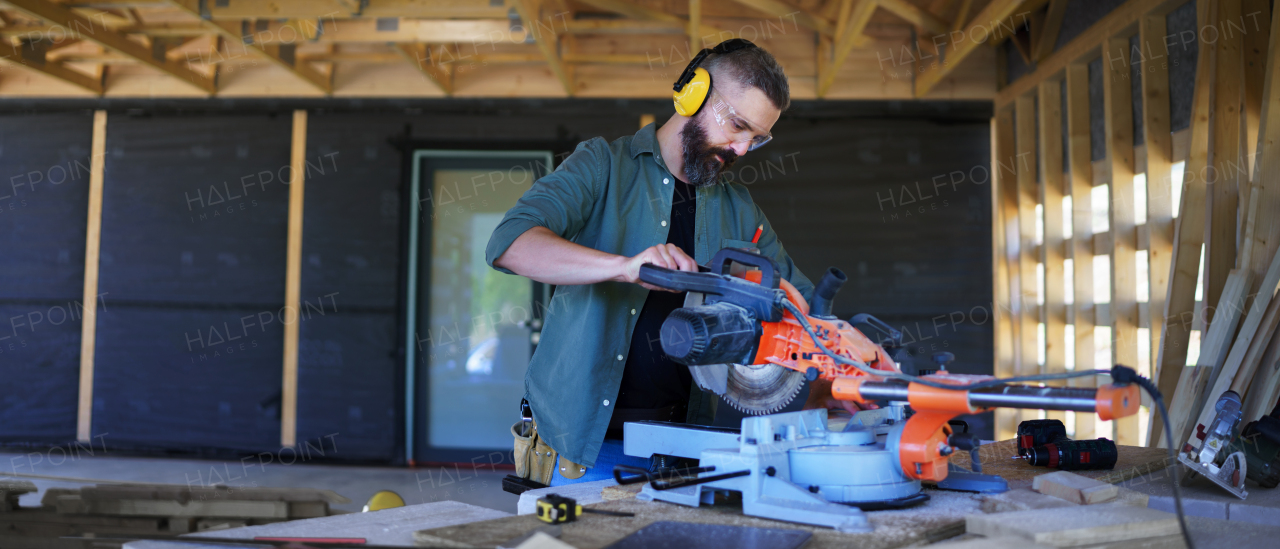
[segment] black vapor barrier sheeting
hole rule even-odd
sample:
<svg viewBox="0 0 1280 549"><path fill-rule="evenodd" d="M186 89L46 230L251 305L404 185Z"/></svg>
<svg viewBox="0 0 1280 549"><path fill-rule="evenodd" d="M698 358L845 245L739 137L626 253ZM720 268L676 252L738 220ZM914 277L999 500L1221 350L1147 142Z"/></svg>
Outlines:
<svg viewBox="0 0 1280 549"><path fill-rule="evenodd" d="M76 432L86 224L92 127L91 113L0 117L0 442L61 442L74 439Z"/></svg>
<svg viewBox="0 0 1280 549"><path fill-rule="evenodd" d="M279 448L283 323L291 319L283 306L291 131L289 116L229 116L135 117L114 114L109 118L104 189L100 286L105 302L98 320L92 432L105 435L106 446L252 452Z"/></svg>

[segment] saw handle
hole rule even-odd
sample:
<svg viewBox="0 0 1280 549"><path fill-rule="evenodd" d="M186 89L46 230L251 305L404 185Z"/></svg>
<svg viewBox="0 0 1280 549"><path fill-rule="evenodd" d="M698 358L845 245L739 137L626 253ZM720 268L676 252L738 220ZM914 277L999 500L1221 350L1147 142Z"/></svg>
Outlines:
<svg viewBox="0 0 1280 549"><path fill-rule="evenodd" d="M709 265L712 272L721 275L728 275L732 263L736 262L751 267L757 267L761 272L760 285L770 289L778 289L780 285L779 267L775 261L768 257L739 248L722 248L713 257Z"/></svg>

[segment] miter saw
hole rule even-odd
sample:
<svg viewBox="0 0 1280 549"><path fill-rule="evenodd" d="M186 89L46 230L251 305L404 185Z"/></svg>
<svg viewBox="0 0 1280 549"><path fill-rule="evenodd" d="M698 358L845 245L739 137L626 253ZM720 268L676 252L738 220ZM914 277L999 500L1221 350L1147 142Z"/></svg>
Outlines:
<svg viewBox="0 0 1280 549"><path fill-rule="evenodd" d="M707 272L680 272L649 265L641 266L640 279L647 284L687 293L685 306L669 314L659 335L664 352L675 361L689 366L696 383L749 414L772 414L744 418L740 430L651 422L624 423L624 452L641 458L659 454L700 460L697 467L654 472L621 466L613 471L619 483L648 482L638 497L695 506L713 502L716 492L741 492L745 514L853 531L871 530L862 510L902 507L929 499L921 491L922 481L969 491L1003 491L1003 479L950 468L948 456L958 449L973 451L975 470L977 441L970 433L953 433L950 424L954 417L1000 407L1096 412L1103 421L1136 414L1140 401L1137 384L1113 383L1096 389L1010 385L993 377L950 374L945 368L950 356L940 356L938 373L920 377L904 375L887 350L896 346L894 329L870 316L860 315L847 322L831 315L831 300L847 278L837 269L830 269L818 284L811 304L781 276L774 260L741 248L724 248L713 257ZM831 380L833 397L880 407L856 413L843 429L832 430L825 409L775 414L798 394L805 380ZM870 339L853 325L865 323L888 336L883 345ZM750 268L740 276L729 275L735 263Z"/></svg>

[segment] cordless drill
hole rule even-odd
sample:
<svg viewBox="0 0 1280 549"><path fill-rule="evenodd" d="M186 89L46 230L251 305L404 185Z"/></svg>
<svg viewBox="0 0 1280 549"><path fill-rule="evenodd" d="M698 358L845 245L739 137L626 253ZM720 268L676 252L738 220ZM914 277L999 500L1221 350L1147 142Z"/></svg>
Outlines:
<svg viewBox="0 0 1280 549"><path fill-rule="evenodd" d="M1112 469L1118 458L1118 449L1113 441L1103 438L1093 440L1075 441L1067 437L1065 427L1059 420L1053 419L1023 421L1019 426L1017 439L1018 455L1012 458L1025 460L1031 465L1070 470L1103 469Z"/></svg>

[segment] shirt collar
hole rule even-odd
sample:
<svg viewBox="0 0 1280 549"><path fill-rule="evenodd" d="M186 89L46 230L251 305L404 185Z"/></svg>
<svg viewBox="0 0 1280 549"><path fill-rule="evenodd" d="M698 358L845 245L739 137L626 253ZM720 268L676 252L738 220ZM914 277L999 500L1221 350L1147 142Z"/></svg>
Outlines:
<svg viewBox="0 0 1280 549"><path fill-rule="evenodd" d="M655 154L657 150L656 129L656 124L649 124L636 133L631 141L630 148L630 152L633 158L637 157L643 153Z"/></svg>

